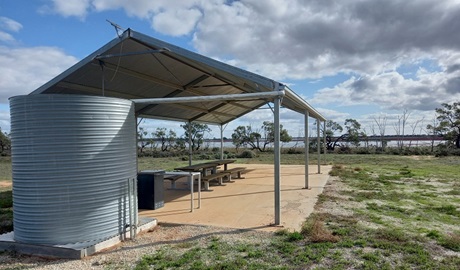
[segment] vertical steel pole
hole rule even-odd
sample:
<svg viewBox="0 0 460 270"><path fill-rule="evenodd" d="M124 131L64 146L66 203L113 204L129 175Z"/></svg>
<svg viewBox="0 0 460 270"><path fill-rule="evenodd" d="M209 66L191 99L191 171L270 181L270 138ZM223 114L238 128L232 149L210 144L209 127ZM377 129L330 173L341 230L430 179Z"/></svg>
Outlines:
<svg viewBox="0 0 460 270"><path fill-rule="evenodd" d="M128 199L129 215L130 239L133 239L133 225L132 208L132 196L131 183L131 179L128 179Z"/></svg>
<svg viewBox="0 0 460 270"><path fill-rule="evenodd" d="M320 136L320 120L318 119L316 120L317 124L317 146L318 162L318 174L322 173L321 172L320 166L321 160L321 156L320 151L321 153L321 148L320 141L321 143Z"/></svg>
<svg viewBox="0 0 460 270"><path fill-rule="evenodd" d="M138 207L137 188L137 177L136 177L132 179L133 199L133 215L134 233L132 239L135 239L137 234L138 220Z"/></svg>
<svg viewBox="0 0 460 270"><path fill-rule="evenodd" d="M223 141L223 126L221 123L220 128L220 139L221 137L220 146L220 158L223 159L224 159Z"/></svg>
<svg viewBox="0 0 460 270"><path fill-rule="evenodd" d="M308 122L309 114L308 110L306 110L304 115L305 119L304 125L305 133L304 143L305 145L305 189L309 189L309 129Z"/></svg>
<svg viewBox="0 0 460 270"><path fill-rule="evenodd" d="M323 124L323 159L325 163L326 161L327 146L326 141L326 121L324 121Z"/></svg>
<svg viewBox="0 0 460 270"><path fill-rule="evenodd" d="M188 121L188 133L189 137L188 135L189 145L189 166L193 165L192 164L192 156L193 152L192 145L192 128L191 123L192 122Z"/></svg>
<svg viewBox="0 0 460 270"><path fill-rule="evenodd" d="M280 205L281 198L280 175L280 118L279 114L280 108L280 97L276 97L274 100L274 158L274 164L275 198L275 225L281 225L281 216Z"/></svg>

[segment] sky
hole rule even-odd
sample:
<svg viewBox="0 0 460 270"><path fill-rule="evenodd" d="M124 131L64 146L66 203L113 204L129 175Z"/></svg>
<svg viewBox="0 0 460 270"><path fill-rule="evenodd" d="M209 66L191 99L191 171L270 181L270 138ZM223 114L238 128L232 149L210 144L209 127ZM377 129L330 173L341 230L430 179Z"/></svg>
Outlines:
<svg viewBox="0 0 460 270"><path fill-rule="evenodd" d="M407 119L405 134L424 133L426 125L432 123L435 116L434 110L443 104L460 100L460 0L347 0L244 0L238 1L220 0L13 0L0 0L0 127L3 132L10 130L9 96L28 94L116 37L116 32L107 19L125 28L129 28L215 59L287 84L293 90L327 118L343 125L346 119L356 119L369 136L378 133L378 124L386 120L386 134L396 134L398 120L406 112ZM249 125L258 129L264 121L274 121L271 110L264 109L255 111L231 123L225 128L224 136L229 137L238 125ZM283 108L280 121L292 136L303 136L304 116ZM158 126L173 129L180 135L184 133L178 122L145 121L140 124L153 133ZM211 126L213 131L211 137L219 135L219 128Z"/></svg>

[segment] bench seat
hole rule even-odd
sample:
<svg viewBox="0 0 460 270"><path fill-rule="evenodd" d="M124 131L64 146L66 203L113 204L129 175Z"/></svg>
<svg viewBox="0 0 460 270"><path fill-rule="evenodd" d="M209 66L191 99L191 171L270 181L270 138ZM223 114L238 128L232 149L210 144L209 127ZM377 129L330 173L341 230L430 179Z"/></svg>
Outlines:
<svg viewBox="0 0 460 270"><path fill-rule="evenodd" d="M217 180L219 184L219 185L223 185L223 178L226 177L227 177L227 179L231 180L231 173L225 172L218 172L218 173L206 175L207 176L202 176L201 179L203 181L204 185L204 189L205 191L209 191L209 182L213 180Z"/></svg>
<svg viewBox="0 0 460 270"><path fill-rule="evenodd" d="M236 168L232 168L221 172L230 173L232 175L236 174L236 178L232 178L235 179L243 179L245 178L241 176L243 175L241 174L249 172L251 170L249 170L245 167L234 167Z"/></svg>

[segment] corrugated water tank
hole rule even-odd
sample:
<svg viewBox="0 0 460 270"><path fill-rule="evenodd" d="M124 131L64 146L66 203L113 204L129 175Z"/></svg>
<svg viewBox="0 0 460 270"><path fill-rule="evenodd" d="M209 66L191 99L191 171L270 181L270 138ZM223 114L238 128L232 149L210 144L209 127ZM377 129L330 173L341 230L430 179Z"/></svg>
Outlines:
<svg viewBox="0 0 460 270"><path fill-rule="evenodd" d="M104 97L50 94L18 96L10 98L13 184L13 210L14 236L16 241L37 244L63 244L104 239L121 233L129 222L129 205L134 206L137 202L128 203L128 181L136 177L136 124L134 112L134 104L128 100Z"/></svg>

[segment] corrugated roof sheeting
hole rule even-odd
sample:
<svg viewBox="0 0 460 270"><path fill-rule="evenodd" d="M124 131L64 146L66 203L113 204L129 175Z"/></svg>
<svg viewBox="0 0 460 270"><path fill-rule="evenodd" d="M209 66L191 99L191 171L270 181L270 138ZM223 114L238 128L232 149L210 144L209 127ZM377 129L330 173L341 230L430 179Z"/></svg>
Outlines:
<svg viewBox="0 0 460 270"><path fill-rule="evenodd" d="M185 97L236 94L267 92L281 90L276 88L279 83L264 77L226 64L128 29L120 38L116 38L63 73L30 94L53 93L78 94L115 97L129 99ZM141 117L166 119L182 121L197 121L215 124L225 124L245 114L266 104L270 100L259 100L241 101L217 101L175 104L136 104L135 108L137 115ZM307 109L312 117L325 120L314 108L288 88L284 87L287 91L283 101L283 106L303 114Z"/></svg>

